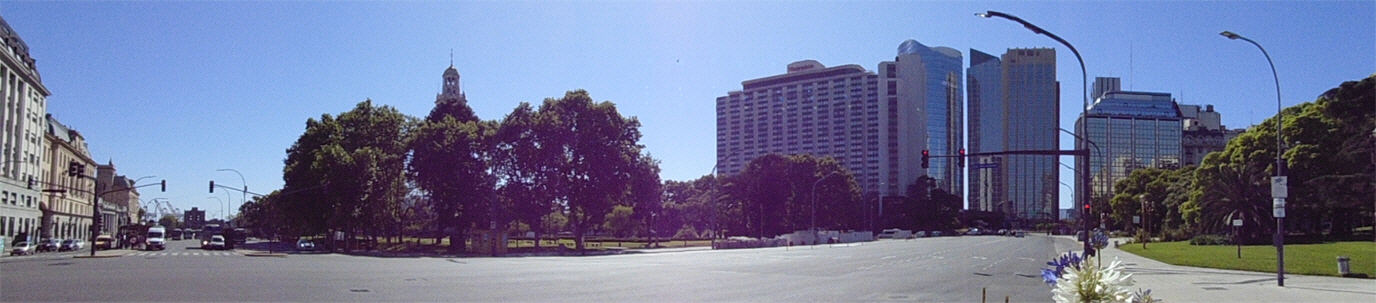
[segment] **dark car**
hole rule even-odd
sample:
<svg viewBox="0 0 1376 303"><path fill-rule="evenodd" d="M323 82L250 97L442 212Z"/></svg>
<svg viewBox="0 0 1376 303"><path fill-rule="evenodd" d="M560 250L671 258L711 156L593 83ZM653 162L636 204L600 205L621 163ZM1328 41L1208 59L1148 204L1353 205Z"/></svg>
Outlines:
<svg viewBox="0 0 1376 303"><path fill-rule="evenodd" d="M58 251L61 241L57 239L53 239L49 238L50 239L42 239L37 246L37 252L45 252Z"/></svg>

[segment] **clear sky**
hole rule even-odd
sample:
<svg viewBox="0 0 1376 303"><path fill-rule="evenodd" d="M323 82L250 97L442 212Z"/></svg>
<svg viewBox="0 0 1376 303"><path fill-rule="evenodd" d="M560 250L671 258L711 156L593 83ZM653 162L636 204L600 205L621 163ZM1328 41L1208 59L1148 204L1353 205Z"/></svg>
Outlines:
<svg viewBox="0 0 1376 303"><path fill-rule="evenodd" d="M587 89L595 99L614 101L623 115L640 117L647 151L662 161L663 179L683 180L709 174L714 160L714 98L741 88L740 81L783 73L789 62L812 58L826 65L859 64L873 71L880 61L892 60L904 39L961 50L968 66L969 48L997 55L1009 48L1056 47L1062 92L1061 127L1071 129L1081 103L1080 69L1069 50L1008 20L975 18L974 12L997 10L1022 17L1074 43L1086 60L1089 76L1121 76L1125 89L1171 93L1184 104L1214 104L1228 127L1246 127L1274 115L1275 91L1266 60L1254 46L1217 35L1229 29L1267 46L1279 72L1283 103L1288 106L1311 100L1341 82L1363 78L1376 71L1376 1L1195 2L1045 1L1029 2L821 1L750 1L630 2L626 1L452 2L0 2L0 14L25 40L49 91L49 112L84 135L97 162L113 161L121 173L135 178L152 174L168 180L168 193L143 190L143 198L167 198L178 208L200 207L215 216L222 209L211 196L240 202L240 194L207 193L207 181L239 187L239 175L215 170L228 167L242 172L250 191L267 192L281 187L284 152L303 131L305 119L347 111L364 98L395 107L407 114L423 117L431 108L451 51L471 106L485 119L500 119L522 101L535 102L575 89ZM1069 208L1072 195L1062 186L1061 205ZM1073 171L1062 168L1061 181L1072 184ZM1074 146L1071 136L1060 136L1063 148Z"/></svg>

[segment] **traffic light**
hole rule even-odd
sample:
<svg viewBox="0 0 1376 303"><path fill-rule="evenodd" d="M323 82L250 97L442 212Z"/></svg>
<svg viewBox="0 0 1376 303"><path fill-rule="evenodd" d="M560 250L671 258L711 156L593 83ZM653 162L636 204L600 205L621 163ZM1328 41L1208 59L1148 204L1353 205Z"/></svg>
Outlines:
<svg viewBox="0 0 1376 303"><path fill-rule="evenodd" d="M929 166L929 161L930 157L929 150L922 150L921 167L925 169L930 167Z"/></svg>
<svg viewBox="0 0 1376 303"><path fill-rule="evenodd" d="M69 163L69 167L67 171L67 175L70 177L78 176L79 172L79 165L78 163L74 161L70 161Z"/></svg>
<svg viewBox="0 0 1376 303"><path fill-rule="evenodd" d="M27 189L31 190L34 188L35 182L32 176L28 176L27 179Z"/></svg>
<svg viewBox="0 0 1376 303"><path fill-rule="evenodd" d="M209 191L210 193L214 193L214 191L215 185L213 180L209 181Z"/></svg>
<svg viewBox="0 0 1376 303"><path fill-rule="evenodd" d="M166 192L166 183L165 179L161 181L161 190L162 192Z"/></svg>
<svg viewBox="0 0 1376 303"><path fill-rule="evenodd" d="M959 156L957 160L958 167L963 168L965 165L965 157L966 153L965 149L961 148L963 149L959 149Z"/></svg>

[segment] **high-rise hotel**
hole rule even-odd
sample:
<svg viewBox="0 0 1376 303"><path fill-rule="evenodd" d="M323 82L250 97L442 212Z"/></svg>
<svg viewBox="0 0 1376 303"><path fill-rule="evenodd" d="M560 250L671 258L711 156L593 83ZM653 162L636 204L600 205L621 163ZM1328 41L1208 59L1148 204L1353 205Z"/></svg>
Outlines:
<svg viewBox="0 0 1376 303"><path fill-rule="evenodd" d="M930 150L933 155L955 155L962 146L962 92L961 56L958 51L945 47L930 48L910 39L902 43L894 61L879 63L879 73L868 71L859 65L825 66L813 59L788 64L787 73L742 82L742 89L717 98L717 155L718 171L725 174L738 174L751 159L768 154L808 154L833 157L853 174L866 194L901 195L908 185L925 175L935 178L938 188L963 196L962 180L954 158L933 158L929 169L921 168L921 150Z"/></svg>

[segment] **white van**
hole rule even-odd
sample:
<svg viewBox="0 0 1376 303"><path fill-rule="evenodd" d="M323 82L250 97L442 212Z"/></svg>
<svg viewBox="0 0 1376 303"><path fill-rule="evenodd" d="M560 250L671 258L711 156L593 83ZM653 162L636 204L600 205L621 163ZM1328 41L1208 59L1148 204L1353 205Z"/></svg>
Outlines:
<svg viewBox="0 0 1376 303"><path fill-rule="evenodd" d="M165 234L166 236L165 227L160 226L149 227L146 238L145 249L150 250L161 250L165 249Z"/></svg>

